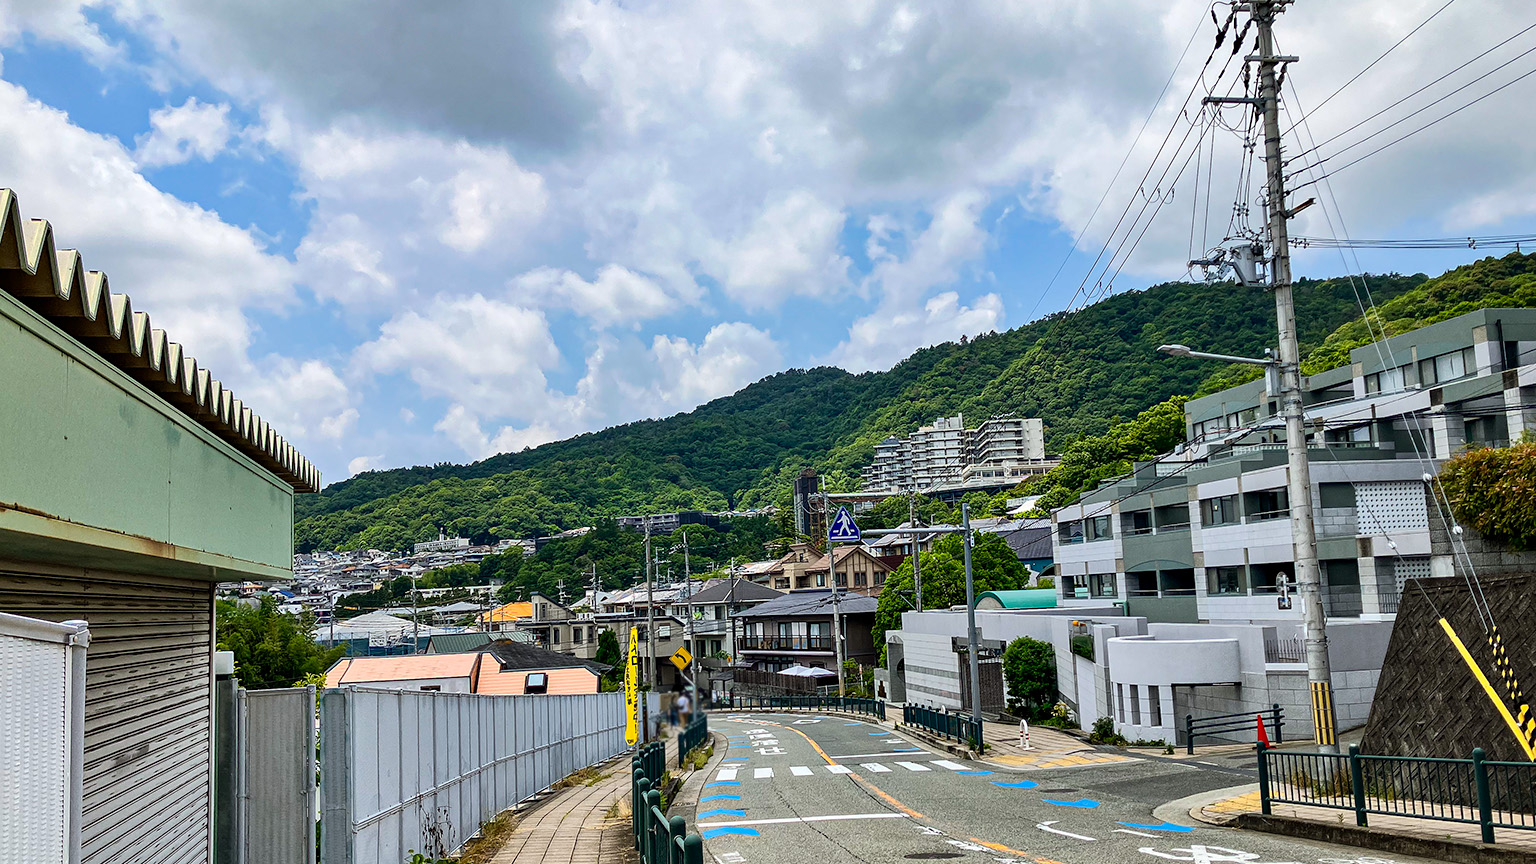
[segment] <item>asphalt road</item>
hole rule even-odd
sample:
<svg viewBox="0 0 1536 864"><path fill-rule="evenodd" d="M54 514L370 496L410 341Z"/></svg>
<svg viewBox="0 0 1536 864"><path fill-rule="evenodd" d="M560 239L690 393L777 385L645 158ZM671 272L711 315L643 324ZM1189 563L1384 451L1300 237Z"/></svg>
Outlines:
<svg viewBox="0 0 1536 864"><path fill-rule="evenodd" d="M1242 784L1245 778L1207 767L1157 760L1032 771L1005 771L993 766L953 759L879 727L845 718L781 714L712 714L711 727L727 735L730 747L706 781L692 822L704 837L707 855L720 864L816 864L926 860L1084 864L1179 861L1201 864L1432 864L1424 860L1193 824L1169 824L1151 816L1157 806L1198 792Z"/></svg>

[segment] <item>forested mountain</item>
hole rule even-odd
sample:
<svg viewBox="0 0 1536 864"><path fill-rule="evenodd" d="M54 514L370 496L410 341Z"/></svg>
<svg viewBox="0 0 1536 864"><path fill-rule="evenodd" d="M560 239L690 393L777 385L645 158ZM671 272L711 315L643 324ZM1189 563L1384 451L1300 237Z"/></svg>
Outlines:
<svg viewBox="0 0 1536 864"><path fill-rule="evenodd" d="M832 475L834 488L854 488L859 467L871 460L873 444L888 434L904 434L936 417L962 411L974 422L1006 411L1045 419L1050 447L1058 452L1172 397L1243 379L1244 369L1211 371L1209 364L1158 355L1156 346L1173 341L1216 352L1255 355L1274 342L1273 303L1269 292L1222 283L1178 283L1118 294L1079 311L1056 314L1012 330L922 349L888 371L855 375L833 368L786 371L678 416L631 423L466 465L443 464L365 473L298 500L299 548L399 548L434 535L438 527L477 539L532 536L627 513L759 506L777 501L796 472L807 466ZM1536 305L1536 256L1515 254L1462 267L1442 276L1369 276L1370 293L1391 333L1484 305ZM1297 281L1297 319L1310 367L1325 368L1365 336L1354 286L1346 279Z"/></svg>

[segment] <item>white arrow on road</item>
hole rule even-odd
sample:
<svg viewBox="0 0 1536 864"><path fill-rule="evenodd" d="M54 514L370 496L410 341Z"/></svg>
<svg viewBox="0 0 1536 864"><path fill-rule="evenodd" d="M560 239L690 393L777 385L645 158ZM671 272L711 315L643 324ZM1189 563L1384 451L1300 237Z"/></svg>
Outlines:
<svg viewBox="0 0 1536 864"><path fill-rule="evenodd" d="M1036 827L1041 830L1051 833L1079 840L1092 842L1097 839L1053 828L1048 826L1056 824L1060 820L1052 820L1042 823L1038 823Z"/></svg>

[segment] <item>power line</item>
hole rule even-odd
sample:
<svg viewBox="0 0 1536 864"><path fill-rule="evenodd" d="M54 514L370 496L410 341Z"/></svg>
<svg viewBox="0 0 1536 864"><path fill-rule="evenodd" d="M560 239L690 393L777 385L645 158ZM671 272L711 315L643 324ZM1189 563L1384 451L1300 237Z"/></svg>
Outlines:
<svg viewBox="0 0 1536 864"><path fill-rule="evenodd" d="M1358 80L1453 4L1456 0L1447 0L1447 2L1352 77L1332 93L1319 102L1310 112L1306 112L1289 126L1284 134L1288 134L1300 124Z"/></svg>
<svg viewBox="0 0 1536 864"><path fill-rule="evenodd" d="M1525 34L1536 29L1535 23L1453 68L1427 84L1421 86L1320 143L1316 143L1285 160L1287 165L1310 154L1316 152L1459 72ZM1536 50L1534 46L1454 89L1407 115L1328 156L1311 163L1308 167L1315 167L1364 143L1473 85L1519 60ZM1290 171L1287 178L1307 169L1303 168Z"/></svg>
<svg viewBox="0 0 1536 864"><path fill-rule="evenodd" d="M1291 246L1299 248L1339 248L1422 249L1442 249L1519 248L1524 245L1536 244L1536 234L1514 234L1412 239L1356 239L1329 237L1310 237L1294 236L1290 238Z"/></svg>

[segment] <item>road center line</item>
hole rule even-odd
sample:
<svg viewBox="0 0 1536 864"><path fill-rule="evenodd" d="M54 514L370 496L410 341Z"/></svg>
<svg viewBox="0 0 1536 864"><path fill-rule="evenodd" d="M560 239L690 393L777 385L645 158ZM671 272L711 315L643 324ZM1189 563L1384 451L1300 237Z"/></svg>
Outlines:
<svg viewBox="0 0 1536 864"><path fill-rule="evenodd" d="M884 811L878 813L856 814L822 815L798 817L789 817L753 820L698 822L696 826L700 829L720 827L730 827L813 822L866 820L873 819L909 818L907 814Z"/></svg>
<svg viewBox="0 0 1536 864"><path fill-rule="evenodd" d="M833 760L845 760L869 758L890 757L911 758L913 753L926 753L920 748L912 748L875 753L853 754L826 757Z"/></svg>

